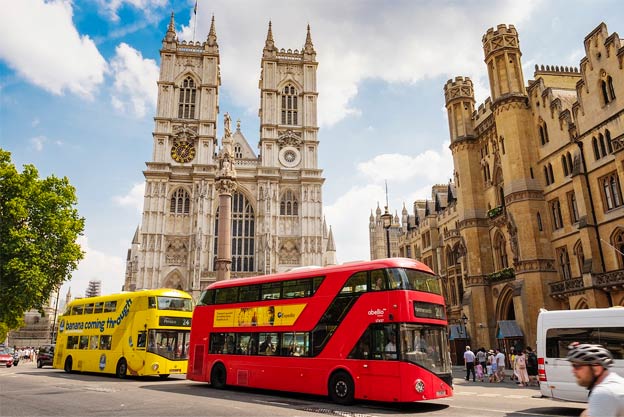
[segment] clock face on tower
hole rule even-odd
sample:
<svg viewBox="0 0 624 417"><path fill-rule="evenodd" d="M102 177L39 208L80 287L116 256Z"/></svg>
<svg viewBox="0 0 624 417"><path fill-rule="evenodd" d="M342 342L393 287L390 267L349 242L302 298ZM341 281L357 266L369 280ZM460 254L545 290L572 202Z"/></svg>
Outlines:
<svg viewBox="0 0 624 417"><path fill-rule="evenodd" d="M181 163L185 163L189 162L193 160L196 152L193 144L187 141L175 141L172 146L171 151L171 157L177 162Z"/></svg>

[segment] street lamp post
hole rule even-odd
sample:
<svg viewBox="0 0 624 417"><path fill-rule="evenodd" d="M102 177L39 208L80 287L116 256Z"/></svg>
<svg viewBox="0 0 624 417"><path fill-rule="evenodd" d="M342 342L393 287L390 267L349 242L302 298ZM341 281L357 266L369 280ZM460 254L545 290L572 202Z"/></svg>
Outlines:
<svg viewBox="0 0 624 417"><path fill-rule="evenodd" d="M464 314L466 313L462 313L461 321L463 324L463 328L466 339L467 340L468 338L467 331L467 327L468 317Z"/></svg>
<svg viewBox="0 0 624 417"><path fill-rule="evenodd" d="M382 220L382 224L385 230L386 234L386 240L387 258L391 257L390 243L390 239L389 230L392 223L392 216L389 212L387 206L385 206L385 210L383 214L380 216Z"/></svg>

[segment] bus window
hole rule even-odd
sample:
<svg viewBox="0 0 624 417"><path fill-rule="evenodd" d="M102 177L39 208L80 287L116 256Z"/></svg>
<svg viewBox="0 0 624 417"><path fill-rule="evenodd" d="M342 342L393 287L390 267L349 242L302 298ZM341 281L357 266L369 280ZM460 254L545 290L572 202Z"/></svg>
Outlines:
<svg viewBox="0 0 624 417"><path fill-rule="evenodd" d="M278 345L279 337L278 333L260 333L259 336L260 343L258 351L258 355L275 355L279 353L279 347Z"/></svg>
<svg viewBox="0 0 624 417"><path fill-rule="evenodd" d="M92 350L96 350L98 347L98 343L99 337L96 335L92 335L90 338L89 348Z"/></svg>
<svg viewBox="0 0 624 417"><path fill-rule="evenodd" d="M188 359L188 346L190 331L161 330L150 330L148 335L149 343L147 351L151 352L172 360L183 359Z"/></svg>
<svg viewBox="0 0 624 417"><path fill-rule="evenodd" d="M94 303L89 303L84 306L84 314L92 314L94 309Z"/></svg>
<svg viewBox="0 0 624 417"><path fill-rule="evenodd" d="M312 294L314 294L318 289L323 281L324 277L314 277L316 278L312 278Z"/></svg>
<svg viewBox="0 0 624 417"><path fill-rule="evenodd" d="M371 271L371 288L373 291L388 290L388 285L387 278L384 269L379 269Z"/></svg>
<svg viewBox="0 0 624 417"><path fill-rule="evenodd" d="M89 343L89 336L80 336L79 345L79 349L88 349Z"/></svg>
<svg viewBox="0 0 624 417"><path fill-rule="evenodd" d="M104 304L103 302L96 302L94 308L94 314L102 313L103 312Z"/></svg>
<svg viewBox="0 0 624 417"><path fill-rule="evenodd" d="M400 325L401 354L403 359L409 362L415 363L438 374L451 372L450 356L442 354L447 350L447 332L446 327L440 326L423 325L406 323Z"/></svg>
<svg viewBox="0 0 624 417"><path fill-rule="evenodd" d="M139 331L137 337L137 348L140 349L145 349L146 345L146 341L147 333L146 331Z"/></svg>
<svg viewBox="0 0 624 417"><path fill-rule="evenodd" d="M148 297L148 308L156 308L156 302L155 297Z"/></svg>
<svg viewBox="0 0 624 417"><path fill-rule="evenodd" d="M70 349L76 349L78 345L78 336L68 336L67 341L67 348Z"/></svg>
<svg viewBox="0 0 624 417"><path fill-rule="evenodd" d="M403 282L403 276L399 268L391 268L387 270L388 274L389 282L389 288L392 289L406 289L406 288Z"/></svg>
<svg viewBox="0 0 624 417"><path fill-rule="evenodd" d="M249 285L247 286L240 287L239 294L239 302L249 302L258 301L260 298L260 285Z"/></svg>
<svg viewBox="0 0 624 417"><path fill-rule="evenodd" d="M377 359L394 360L398 359L397 344L397 335L396 326L393 324L387 324L383 325L375 325L371 326L372 330L373 359Z"/></svg>
<svg viewBox="0 0 624 417"><path fill-rule="evenodd" d="M165 310L188 311L188 312L192 311L192 301L189 299L173 297L157 297L157 304L159 310Z"/></svg>
<svg viewBox="0 0 624 417"><path fill-rule="evenodd" d="M282 348L280 354L282 356L307 356L309 349L309 333L305 332L287 332L282 335L282 342L281 344Z"/></svg>
<svg viewBox="0 0 624 417"><path fill-rule="evenodd" d="M293 298L308 297L310 294L310 287L311 281L308 279L297 280L285 281L283 284L283 298Z"/></svg>
<svg viewBox="0 0 624 417"><path fill-rule="evenodd" d="M281 290L281 283L276 282L274 283L270 283L262 284L261 297L262 300L273 299L279 299Z"/></svg>
<svg viewBox="0 0 624 417"><path fill-rule="evenodd" d="M117 301L106 301L104 305L104 312L115 312L116 310Z"/></svg>
<svg viewBox="0 0 624 417"><path fill-rule="evenodd" d="M72 309L72 315L82 315L83 313L83 307L85 307L81 304L77 304L79 305L74 305Z"/></svg>
<svg viewBox="0 0 624 417"><path fill-rule="evenodd" d="M210 353L214 354L218 354L222 353L224 349L225 339L225 334L223 333L212 333L210 339Z"/></svg>
<svg viewBox="0 0 624 417"><path fill-rule="evenodd" d="M393 273L402 275L405 283L403 288L427 292L442 295L439 279L436 276L429 273L412 269L397 268L392 270Z"/></svg>
<svg viewBox="0 0 624 417"><path fill-rule="evenodd" d="M371 337L371 333L370 329L367 329L360 338L353 349L348 356L349 359L370 359L371 355L371 351L370 347L371 345L370 341Z"/></svg>
<svg viewBox="0 0 624 417"><path fill-rule="evenodd" d="M342 289L340 293L341 295L346 294L358 293L362 293L367 291L367 272L363 271L362 272L358 272L349 278Z"/></svg>
<svg viewBox="0 0 624 417"><path fill-rule="evenodd" d="M102 335L100 338L100 342L99 349L102 350L111 350L111 338L113 338L109 335Z"/></svg>
<svg viewBox="0 0 624 417"><path fill-rule="evenodd" d="M214 304L214 291L212 290L205 290L200 296L199 300L198 305L210 305Z"/></svg>
<svg viewBox="0 0 624 417"><path fill-rule="evenodd" d="M236 303L238 299L238 287L231 287L229 288L221 288L216 290L215 299L215 303L217 304Z"/></svg>

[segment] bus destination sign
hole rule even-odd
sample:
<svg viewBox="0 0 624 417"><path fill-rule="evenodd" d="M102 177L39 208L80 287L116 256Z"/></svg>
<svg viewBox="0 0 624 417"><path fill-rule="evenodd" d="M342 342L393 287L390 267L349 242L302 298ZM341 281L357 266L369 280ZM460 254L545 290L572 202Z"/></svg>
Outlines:
<svg viewBox="0 0 624 417"><path fill-rule="evenodd" d="M445 320L446 318L444 307L441 305L424 302L418 302L414 301L414 313L416 317L425 318L429 318L441 320Z"/></svg>
<svg viewBox="0 0 624 417"><path fill-rule="evenodd" d="M185 317L177 317L163 316L159 316L159 326L168 326L187 327L191 327L191 318Z"/></svg>

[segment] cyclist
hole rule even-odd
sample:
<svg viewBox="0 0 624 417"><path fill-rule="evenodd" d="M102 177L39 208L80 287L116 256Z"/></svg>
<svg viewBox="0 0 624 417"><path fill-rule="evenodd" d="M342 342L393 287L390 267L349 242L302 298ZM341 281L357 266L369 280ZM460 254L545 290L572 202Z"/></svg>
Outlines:
<svg viewBox="0 0 624 417"><path fill-rule="evenodd" d="M572 343L569 347L567 360L571 362L573 373L579 385L585 387L589 390L588 409L582 413L580 417L624 417L624 379L608 369L613 363L613 358L611 353L601 345Z"/></svg>

